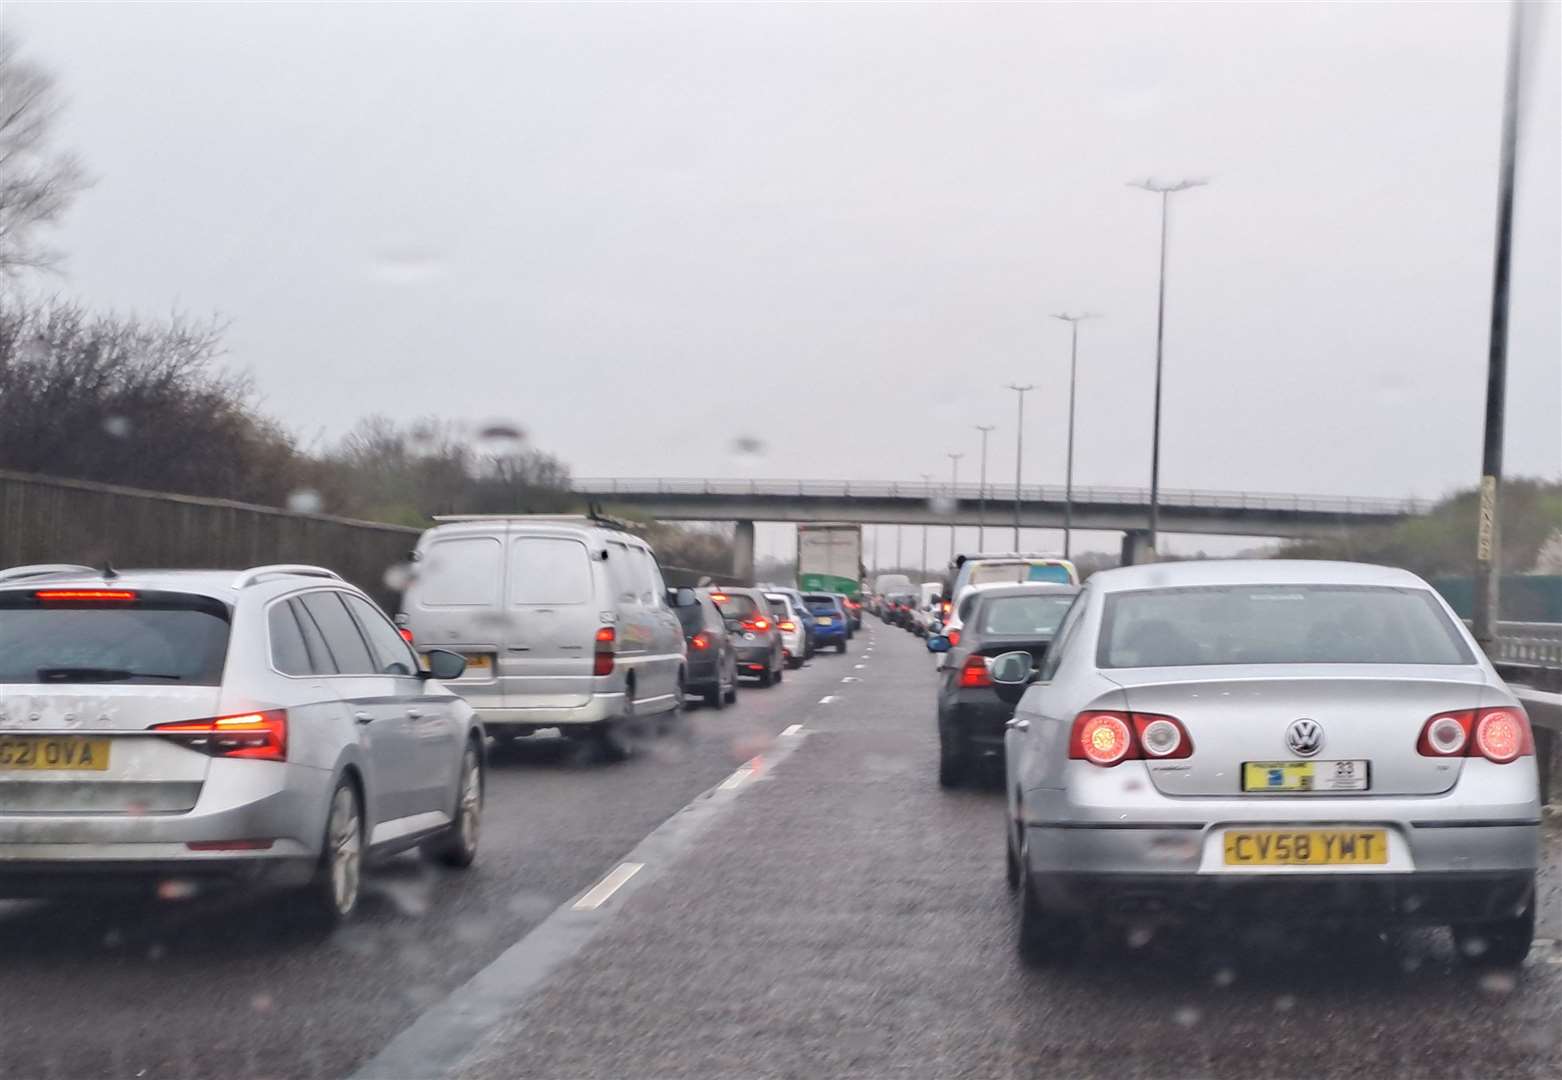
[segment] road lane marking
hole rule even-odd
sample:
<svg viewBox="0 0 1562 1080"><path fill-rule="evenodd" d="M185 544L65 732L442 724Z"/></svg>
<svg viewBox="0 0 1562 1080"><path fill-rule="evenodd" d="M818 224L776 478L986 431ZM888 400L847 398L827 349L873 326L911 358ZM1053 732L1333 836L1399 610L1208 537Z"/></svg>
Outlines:
<svg viewBox="0 0 1562 1080"><path fill-rule="evenodd" d="M854 683L860 681L856 676L845 676L840 680L844 683Z"/></svg>
<svg viewBox="0 0 1562 1080"><path fill-rule="evenodd" d="M729 791L738 787L758 771L759 759L756 757L740 767L718 785L719 790Z"/></svg>
<svg viewBox="0 0 1562 1080"><path fill-rule="evenodd" d="M780 737L794 736L800 734L804 726L800 723L793 723L780 732Z"/></svg>
<svg viewBox="0 0 1562 1080"><path fill-rule="evenodd" d="M600 907L637 873L643 868L643 863L625 862L620 864L583 896L572 906L574 911L591 911Z"/></svg>
<svg viewBox="0 0 1562 1080"><path fill-rule="evenodd" d="M864 669L867 663L857 663L854 667L854 669L859 670Z"/></svg>
<svg viewBox="0 0 1562 1080"><path fill-rule="evenodd" d="M837 695L827 695L819 700L819 704L830 704L837 700Z"/></svg>

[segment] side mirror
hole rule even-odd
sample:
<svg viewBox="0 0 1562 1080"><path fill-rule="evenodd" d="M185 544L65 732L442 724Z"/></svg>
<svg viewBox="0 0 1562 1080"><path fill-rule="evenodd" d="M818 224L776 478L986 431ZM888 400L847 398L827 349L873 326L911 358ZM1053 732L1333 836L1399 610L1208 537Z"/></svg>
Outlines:
<svg viewBox="0 0 1562 1080"><path fill-rule="evenodd" d="M926 646L929 652L938 653L946 653L950 651L951 645L948 638L936 633L930 633L926 642Z"/></svg>
<svg viewBox="0 0 1562 1080"><path fill-rule="evenodd" d="M670 603L675 608L686 608L698 606L698 598L694 590L688 587L679 587L668 590Z"/></svg>
<svg viewBox="0 0 1562 1080"><path fill-rule="evenodd" d="M427 677L442 680L453 680L461 677L467 666L466 658L460 654L445 649L433 649L426 653L427 669L423 674Z"/></svg>
<svg viewBox="0 0 1562 1080"><path fill-rule="evenodd" d="M989 660L989 675L998 698L1008 704L1016 704L1020 701L1034 676L1034 662L1030 652L1017 650L1001 654Z"/></svg>

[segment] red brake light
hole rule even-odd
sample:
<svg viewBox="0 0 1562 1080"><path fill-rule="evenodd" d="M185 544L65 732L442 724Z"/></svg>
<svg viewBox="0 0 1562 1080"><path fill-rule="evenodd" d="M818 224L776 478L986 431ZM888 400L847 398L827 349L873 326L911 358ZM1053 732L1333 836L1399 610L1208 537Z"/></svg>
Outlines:
<svg viewBox="0 0 1562 1080"><path fill-rule="evenodd" d="M399 629L399 633L404 640L410 644L414 642L414 633L408 628L403 627Z"/></svg>
<svg viewBox="0 0 1562 1080"><path fill-rule="evenodd" d="M55 589L51 590L39 590L34 593L35 599L41 602L95 603L118 603L133 602L138 599L138 593L132 590L110 589Z"/></svg>
<svg viewBox="0 0 1562 1080"><path fill-rule="evenodd" d="M1479 711L1475 725L1474 748L1493 763L1504 764L1534 753L1532 733L1524 713L1516 709L1496 708Z"/></svg>
<svg viewBox="0 0 1562 1080"><path fill-rule="evenodd" d="M712 593L709 598L716 603L724 603L729 599L728 595L723 593Z"/></svg>
<svg viewBox="0 0 1562 1080"><path fill-rule="evenodd" d="M593 676L605 676L612 673L615 661L616 631L612 626L603 626L596 631L593 670Z"/></svg>
<svg viewBox="0 0 1562 1080"><path fill-rule="evenodd" d="M961 632L959 628L955 628L948 631L946 635L952 648L958 645L961 637Z"/></svg>
<svg viewBox="0 0 1562 1080"><path fill-rule="evenodd" d="M704 650L708 648L710 644L710 639L705 633L701 632L696 634L690 639L689 643L692 648L696 650Z"/></svg>
<svg viewBox="0 0 1562 1080"><path fill-rule="evenodd" d="M786 620L779 623L778 625L780 630L787 632L792 632L796 630L796 623L790 620Z"/></svg>
<svg viewBox="0 0 1562 1080"><path fill-rule="evenodd" d="M941 605L941 611L946 616L949 614L952 608L952 604L948 601L944 601Z"/></svg>
<svg viewBox="0 0 1562 1080"><path fill-rule="evenodd" d="M959 688L979 688L992 686L986 658L982 656L974 655L968 657L960 673L958 684Z"/></svg>
<svg viewBox="0 0 1562 1080"><path fill-rule="evenodd" d="M743 624L744 628L753 632L763 632L768 630L771 624L768 620L762 617L758 617Z"/></svg>
<svg viewBox="0 0 1562 1080"><path fill-rule="evenodd" d="M1192 756L1193 745L1185 726L1175 717L1156 714L1131 713L1109 710L1090 710L1075 718L1069 745L1070 759L1086 760L1103 767L1111 767L1125 760L1148 759L1182 759Z"/></svg>
<svg viewBox="0 0 1562 1080"><path fill-rule="evenodd" d="M281 761L286 760L287 722L285 710L269 710L210 719L177 722L154 725L151 730L168 736L183 746L217 757L223 757Z"/></svg>

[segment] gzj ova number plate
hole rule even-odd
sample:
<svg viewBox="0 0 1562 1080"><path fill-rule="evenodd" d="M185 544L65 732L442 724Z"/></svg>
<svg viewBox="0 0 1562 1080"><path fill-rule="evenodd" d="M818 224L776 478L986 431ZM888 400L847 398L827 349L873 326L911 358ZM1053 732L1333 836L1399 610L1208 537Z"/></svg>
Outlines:
<svg viewBox="0 0 1562 1080"><path fill-rule="evenodd" d="M35 736L31 737L0 737L0 771L103 771L108 768L110 752L110 740L105 738Z"/></svg>
<svg viewBox="0 0 1562 1080"><path fill-rule="evenodd" d="M1303 865L1310 866L1355 865L1384 865L1388 860L1386 829L1363 829L1247 830L1228 830L1224 836L1224 864L1229 866Z"/></svg>
<svg viewBox="0 0 1562 1080"><path fill-rule="evenodd" d="M1365 760L1330 760L1321 761L1246 762L1243 766L1243 791L1285 793L1310 792L1352 792L1369 790L1369 763Z"/></svg>

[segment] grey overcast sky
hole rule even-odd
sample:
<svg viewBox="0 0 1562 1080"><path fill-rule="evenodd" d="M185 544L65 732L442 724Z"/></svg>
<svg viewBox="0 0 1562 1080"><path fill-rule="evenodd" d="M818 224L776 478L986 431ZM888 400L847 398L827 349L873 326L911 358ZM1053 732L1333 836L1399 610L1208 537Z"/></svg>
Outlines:
<svg viewBox="0 0 1562 1080"><path fill-rule="evenodd" d="M1147 483L1155 304L1157 200L1124 184L1144 175L1209 175L1211 186L1176 197L1171 230L1163 484L1174 488L1432 496L1475 481L1479 468L1506 4L723 5L37 4L6 0L3 19L32 57L57 71L71 102L61 133L99 178L57 237L71 258L58 290L104 308L228 316L232 362L253 372L268 409L306 440L335 437L366 412L516 421L580 475L745 476L898 479L948 475L947 450L966 450L963 477L975 478L978 422L994 423L991 475L1013 481L1015 379L1042 386L1027 402L1026 479L1061 482L1068 329L1047 314L1075 307L1104 313L1082 331L1077 484ZM1507 451L1510 473L1562 475L1562 247L1558 7L1536 7L1521 150ZM742 435L764 439L764 454L733 452Z"/></svg>

